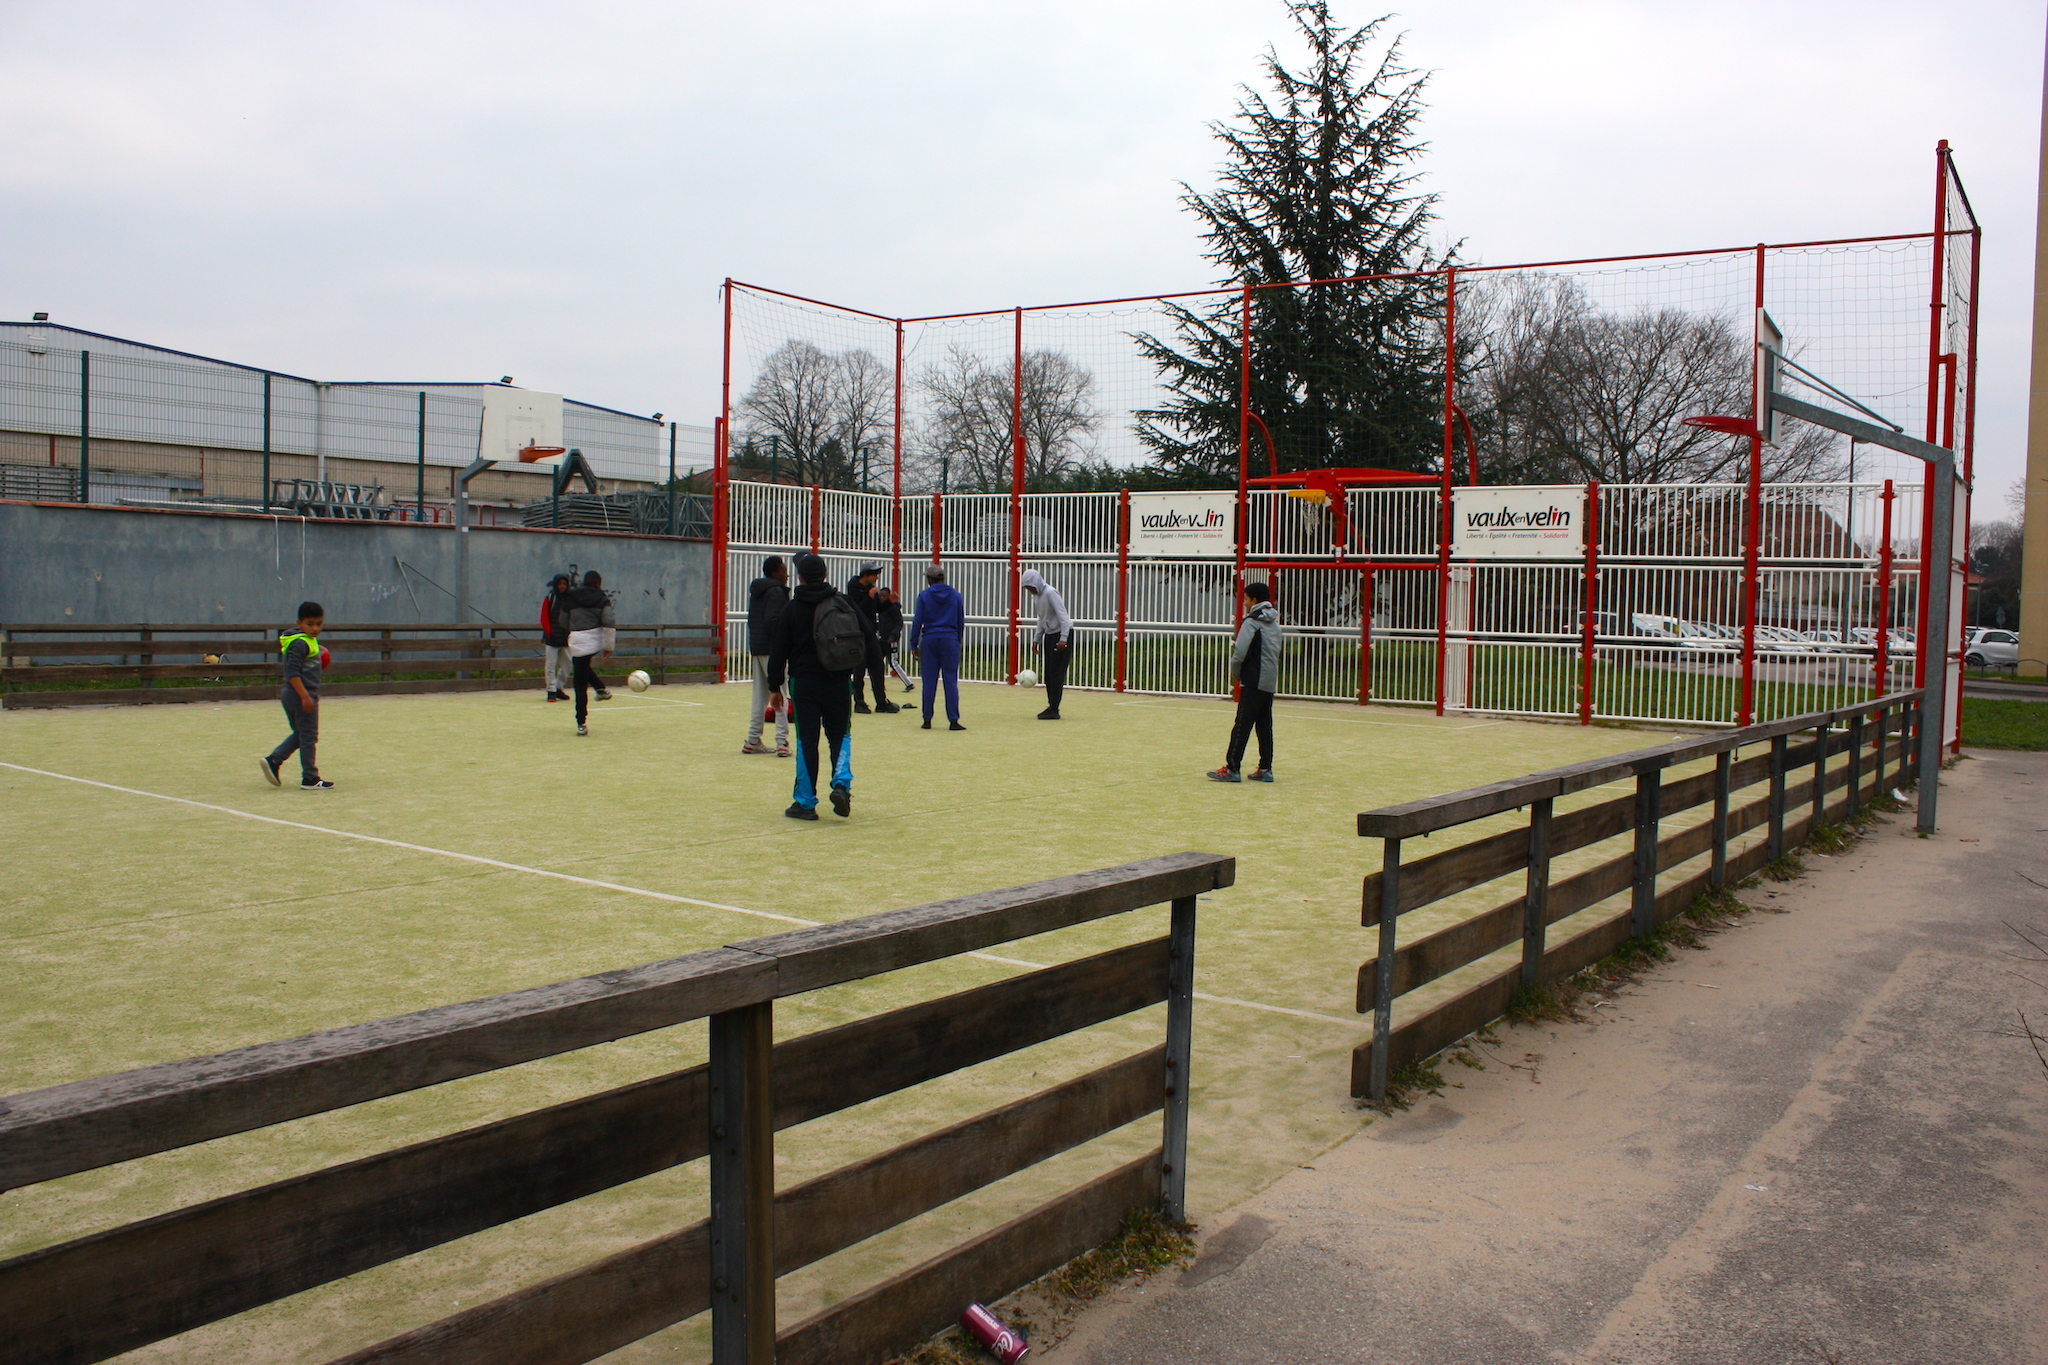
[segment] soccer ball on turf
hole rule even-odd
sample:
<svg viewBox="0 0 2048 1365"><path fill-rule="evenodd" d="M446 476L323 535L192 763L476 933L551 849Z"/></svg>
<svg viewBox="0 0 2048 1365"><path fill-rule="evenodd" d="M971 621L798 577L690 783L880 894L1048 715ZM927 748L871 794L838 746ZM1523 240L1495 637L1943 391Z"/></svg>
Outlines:
<svg viewBox="0 0 2048 1365"><path fill-rule="evenodd" d="M1038 682L1038 677L1035 671L1030 669L1023 669L1017 676L1017 680L1020 685L1028 688L1036 686Z"/></svg>
<svg viewBox="0 0 2048 1365"><path fill-rule="evenodd" d="M651 684L651 677L645 670L635 670L627 677L627 683L630 689L636 693L646 691Z"/></svg>

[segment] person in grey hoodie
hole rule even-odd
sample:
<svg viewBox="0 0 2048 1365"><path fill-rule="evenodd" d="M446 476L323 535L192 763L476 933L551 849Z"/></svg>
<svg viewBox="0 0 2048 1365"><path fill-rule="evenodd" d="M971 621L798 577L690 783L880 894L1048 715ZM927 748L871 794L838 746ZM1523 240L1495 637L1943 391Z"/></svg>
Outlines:
<svg viewBox="0 0 2048 1365"><path fill-rule="evenodd" d="M1243 591L1248 607L1234 643L1230 672L1239 685L1237 708L1224 766L1207 774L1212 780L1234 783L1243 781L1240 769L1249 736L1256 729L1259 749L1259 765L1250 780L1273 783L1273 748L1272 705L1278 684L1283 638L1269 584L1255 580L1246 584Z"/></svg>
<svg viewBox="0 0 2048 1365"><path fill-rule="evenodd" d="M1025 570L1020 579L1020 586L1035 596L1037 617L1035 634L1043 665L1043 679L1049 705L1037 715L1042 720L1060 720L1060 705L1070 661L1073 626L1061 595L1047 583L1036 570Z"/></svg>

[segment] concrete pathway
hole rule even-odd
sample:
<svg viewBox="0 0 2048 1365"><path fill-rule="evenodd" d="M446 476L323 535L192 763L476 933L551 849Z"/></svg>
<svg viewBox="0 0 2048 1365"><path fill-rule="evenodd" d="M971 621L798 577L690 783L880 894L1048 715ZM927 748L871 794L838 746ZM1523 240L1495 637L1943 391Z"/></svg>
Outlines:
<svg viewBox="0 0 2048 1365"><path fill-rule="evenodd" d="M1180 1365L1581 1362L1589 1364L2048 1362L2048 1074L2019 1030L2019 1010L2048 1034L2048 969L2007 924L2048 936L2048 754L1980 751L1945 776L1941 834L1922 841L1896 816L1841 858L1812 858L1810 878L1744 893L1761 911L1570 1025L1504 1029L1481 1071L1445 1066L1457 1087L1370 1128L1211 1222L1196 1266L1095 1307L1043 1358L1073 1365Z"/></svg>

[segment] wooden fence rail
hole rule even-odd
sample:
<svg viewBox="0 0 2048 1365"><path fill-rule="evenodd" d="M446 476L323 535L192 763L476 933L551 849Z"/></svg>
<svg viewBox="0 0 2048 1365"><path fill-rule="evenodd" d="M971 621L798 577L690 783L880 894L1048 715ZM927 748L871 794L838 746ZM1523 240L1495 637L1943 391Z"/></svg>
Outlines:
<svg viewBox="0 0 2048 1365"><path fill-rule="evenodd" d="M1830 818L1853 814L1891 782L1914 781L1921 691L1911 689L1862 703L1562 767L1512 780L1359 814L1358 833L1382 840L1381 870L1363 879L1362 923L1378 929L1378 952L1359 969L1356 1008L1375 1017L1372 1040L1353 1053L1352 1094L1384 1100L1390 1075L1504 1014L1517 993L1561 980L1685 911L1701 892L1749 876ZM1398 917L1518 872L1525 874L1521 890L1499 903L1403 944ZM1393 1001L1520 941L1521 960L1406 1018L1394 1026ZM1404 841L1524 808L1528 822L1403 863ZM1553 883L1555 859L1624 835L1633 836L1629 850ZM1548 927L1626 891L1630 906L1560 942L1549 941ZM1624 794L1560 813L1553 808L1559 797L1617 784L1631 784ZM1707 854L1708 869L1673 883L1658 876ZM1709 817L1671 832L1666 820L1706 805ZM1666 782L1667 769L1710 758L1712 768ZM1762 826L1765 839L1731 855L1730 841ZM1738 806L1735 795L1761 784L1766 794ZM1740 758L1739 751L1761 744L1766 751ZM1842 788L1845 796L1830 809L1829 795Z"/></svg>
<svg viewBox="0 0 2048 1365"><path fill-rule="evenodd" d="M0 1100L0 1191L29 1185L691 1021L709 1021L709 1062L177 1210L0 1261L0 1321L15 1365L78 1365L107 1358L416 1252L709 1156L710 1216L627 1250L352 1353L335 1364L565 1365L587 1361L709 1309L718 1365L865 1365L886 1359L948 1324L968 1300L1001 1296L1107 1238L1133 1206L1183 1217L1196 896L1234 882L1232 858L1188 853L744 942L644 966L14 1096ZM1168 1007L1163 1043L788 1189L773 1188L773 1133L1162 1002ZM777 1333L774 1279L1163 1108L1160 1146L1013 1220ZM771 1020L775 1000L1170 901L1169 934L776 1043Z"/></svg>
<svg viewBox="0 0 2048 1365"><path fill-rule="evenodd" d="M21 624L0 626L0 703L9 709L275 698L279 688L278 632L273 626L216 624L194 625L109 625ZM543 661L539 628L482 624L330 624L319 638L334 660L323 672L322 694L351 695L533 688ZM626 625L618 628L615 655L603 665L609 675L645 668L657 682L717 682L714 628L702 625ZM88 685L128 681L129 689Z"/></svg>

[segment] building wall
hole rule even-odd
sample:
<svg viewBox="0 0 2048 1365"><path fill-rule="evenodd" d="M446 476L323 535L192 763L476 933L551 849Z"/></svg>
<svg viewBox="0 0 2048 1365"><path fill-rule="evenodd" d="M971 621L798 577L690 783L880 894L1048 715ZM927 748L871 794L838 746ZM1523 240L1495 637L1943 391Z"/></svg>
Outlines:
<svg viewBox="0 0 2048 1365"><path fill-rule="evenodd" d="M248 515L0 502L0 623L229 624L288 622L301 599L318 599L334 622L453 622L460 554L457 531L446 525L308 520ZM705 542L622 535L480 527L467 533L473 621L523 625L533 620L548 577L556 571L598 569L615 597L622 624L697 624L710 617L710 546Z"/></svg>

